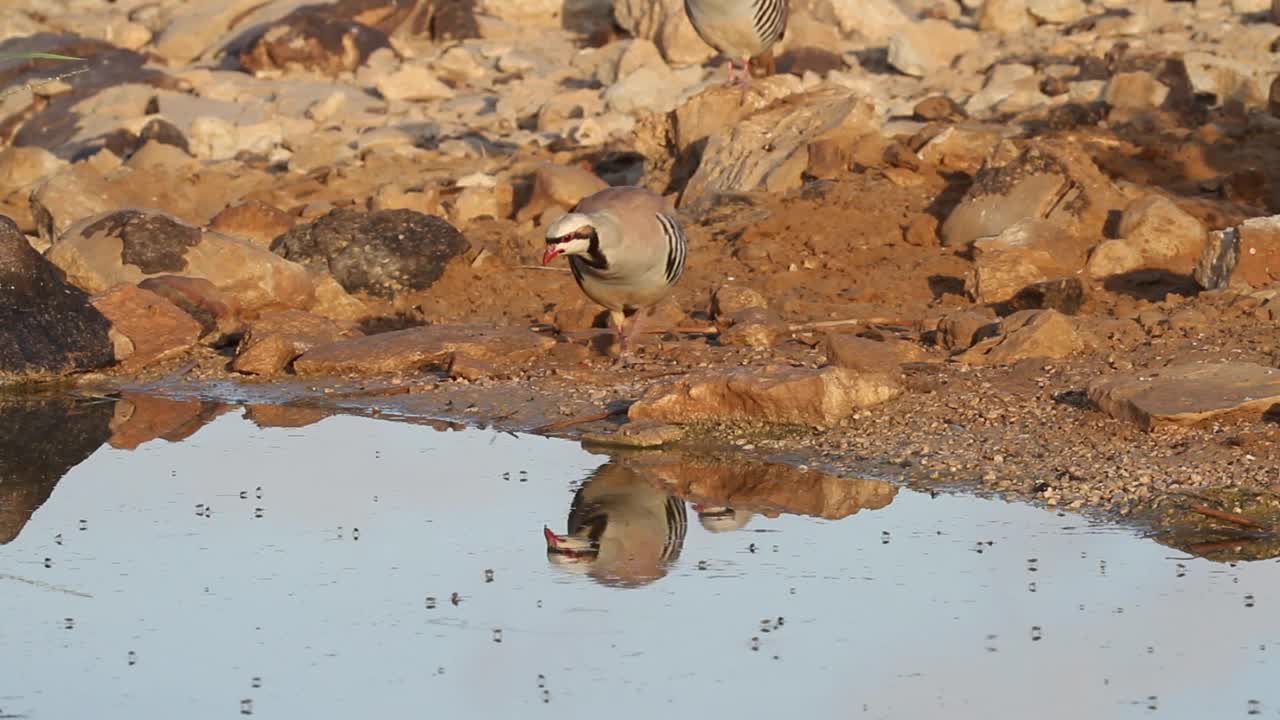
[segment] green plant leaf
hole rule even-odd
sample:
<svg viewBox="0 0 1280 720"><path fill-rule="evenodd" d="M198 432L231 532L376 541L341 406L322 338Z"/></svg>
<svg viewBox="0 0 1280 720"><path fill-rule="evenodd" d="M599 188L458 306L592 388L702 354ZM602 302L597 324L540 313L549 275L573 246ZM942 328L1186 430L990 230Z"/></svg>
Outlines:
<svg viewBox="0 0 1280 720"><path fill-rule="evenodd" d="M41 59L64 60L71 60L76 61L83 60L83 58L61 55L52 53L33 52L29 53L0 53L0 60L9 59Z"/></svg>

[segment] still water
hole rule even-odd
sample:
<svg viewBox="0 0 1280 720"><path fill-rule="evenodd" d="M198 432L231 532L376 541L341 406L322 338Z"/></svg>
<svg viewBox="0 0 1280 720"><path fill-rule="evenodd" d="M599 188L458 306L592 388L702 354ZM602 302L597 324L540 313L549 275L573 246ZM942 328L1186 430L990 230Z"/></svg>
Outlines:
<svg viewBox="0 0 1280 720"><path fill-rule="evenodd" d="M0 718L392 718L762 717L863 718L1185 718L1280 717L1280 567L1273 560L1229 565L1191 558L1128 532L1033 508L966 496L924 494L781 467L663 454L604 456L562 440L295 411L134 398L134 402L51 401L0 406ZM579 552L548 553L554 542Z"/></svg>

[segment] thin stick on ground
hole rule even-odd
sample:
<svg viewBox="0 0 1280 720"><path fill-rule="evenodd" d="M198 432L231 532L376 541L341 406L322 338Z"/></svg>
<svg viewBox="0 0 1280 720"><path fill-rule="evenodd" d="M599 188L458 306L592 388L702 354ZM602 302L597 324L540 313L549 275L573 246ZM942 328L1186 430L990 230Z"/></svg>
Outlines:
<svg viewBox="0 0 1280 720"><path fill-rule="evenodd" d="M37 88L76 75L89 71L89 66L84 66L52 76L29 81L0 90L0 100L23 90L28 90L34 94ZM2 53L0 57L0 61L13 59L24 60L34 60L39 59L73 61L82 61L84 58L79 58L49 53L26 53L12 54Z"/></svg>
<svg viewBox="0 0 1280 720"><path fill-rule="evenodd" d="M565 429L576 425L603 420L626 413L626 409L616 409L588 415L578 416L546 424L542 426L535 428L534 432L539 433L543 433L552 432Z"/></svg>
<svg viewBox="0 0 1280 720"><path fill-rule="evenodd" d="M1270 530L1269 528L1241 515L1196 504L1189 506L1187 510L1203 515L1252 529L1263 530Z"/></svg>
<svg viewBox="0 0 1280 720"><path fill-rule="evenodd" d="M808 322L789 325L789 331L794 332L832 328L854 325L885 326L910 326L910 323L900 319L886 318L861 318L857 319L850 319Z"/></svg>

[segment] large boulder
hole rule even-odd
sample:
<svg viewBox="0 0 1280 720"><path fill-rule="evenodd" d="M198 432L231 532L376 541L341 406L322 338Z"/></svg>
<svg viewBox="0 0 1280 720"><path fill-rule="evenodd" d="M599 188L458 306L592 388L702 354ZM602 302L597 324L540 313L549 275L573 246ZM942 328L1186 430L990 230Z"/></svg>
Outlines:
<svg viewBox="0 0 1280 720"><path fill-rule="evenodd" d="M92 297L92 304L110 320L116 357L124 370L136 370L165 359L180 355L195 345L201 334L201 324L162 295L131 285L120 285Z"/></svg>
<svg viewBox="0 0 1280 720"><path fill-rule="evenodd" d="M880 404L898 396L903 389L896 379L887 373L865 373L838 367L789 369L766 373L733 371L698 374L651 386L628 411L632 420L652 420L679 424L716 422L739 423L762 423L827 427L837 424L858 410Z"/></svg>
<svg viewBox="0 0 1280 720"><path fill-rule="evenodd" d="M305 268L239 239L187 225L167 214L148 210L120 210L86 218L75 224L55 242L48 252L49 259L66 273L68 280L89 292L99 293L121 283L136 284L150 276L177 275L207 279L244 312L274 306L309 309L315 301L315 290L311 276Z"/></svg>
<svg viewBox="0 0 1280 720"><path fill-rule="evenodd" d="M1188 425L1229 414L1251 414L1257 417L1280 406L1280 369L1243 362L1223 362L1219 363L1185 364L1160 369L1111 375L1096 379L1088 386L1087 395L1093 405L1112 417L1131 422L1146 430L1165 425Z"/></svg>
<svg viewBox="0 0 1280 720"><path fill-rule="evenodd" d="M709 138L697 170L687 184L680 200L681 206L695 209L713 200L717 195L761 190L783 192L798 188L809 165L809 145L836 136L853 140L877 132L878 126L874 104L844 88L826 86L807 93L791 95L735 123L731 129L714 134Z"/></svg>
<svg viewBox="0 0 1280 720"><path fill-rule="evenodd" d="M237 351L232 367L237 372L259 375L273 375L281 372L296 358L312 348L337 341L343 336L343 330L332 320L299 310L284 310L265 313L249 324Z"/></svg>
<svg viewBox="0 0 1280 720"><path fill-rule="evenodd" d="M1039 141L1020 150L1005 143L996 147L964 197L941 226L943 245L961 250L969 248L976 239L998 235L1017 223L1029 219L1043 219L1062 228L1071 239L1090 244L1100 240L1110 212L1124 205L1120 191L1097 167L1084 151L1072 145L1056 141Z"/></svg>
<svg viewBox="0 0 1280 720"><path fill-rule="evenodd" d="M33 249L11 219L0 215L0 382L30 379L50 379L70 373L107 367L115 361L109 320L91 304L87 293L65 281L56 267Z"/></svg>
<svg viewBox="0 0 1280 720"><path fill-rule="evenodd" d="M968 364L983 365L1008 365L1027 358L1065 358L1086 348L1085 338L1080 334L1071 318L1055 310L1028 309L1016 312L1000 321L997 334L980 341L956 357L958 361Z"/></svg>
<svg viewBox="0 0 1280 720"><path fill-rule="evenodd" d="M442 218L402 209L365 212L346 209L336 209L311 223L295 227L272 242L271 251L286 259L330 272L346 290L387 298L400 292L427 289L442 275L449 260L467 251L470 245L458 230Z"/></svg>
<svg viewBox="0 0 1280 720"><path fill-rule="evenodd" d="M1119 238L1102 244L1090 259L1089 268L1090 275L1095 278L1102 278L1140 268L1153 268L1185 273L1191 271L1206 246L1208 235L1199 220L1164 195L1152 194L1135 200L1125 208L1118 227Z"/></svg>

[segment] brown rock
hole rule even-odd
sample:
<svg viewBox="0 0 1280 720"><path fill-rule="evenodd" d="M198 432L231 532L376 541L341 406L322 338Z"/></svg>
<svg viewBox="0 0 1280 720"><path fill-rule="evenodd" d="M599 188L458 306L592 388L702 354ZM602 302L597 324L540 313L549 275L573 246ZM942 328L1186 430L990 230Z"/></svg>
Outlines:
<svg viewBox="0 0 1280 720"><path fill-rule="evenodd" d="M201 343L213 346L219 345L240 332L242 327L235 304L206 279L172 275L160 275L147 278L138 283L138 287L157 294L171 302L198 322L201 328Z"/></svg>
<svg viewBox="0 0 1280 720"><path fill-rule="evenodd" d="M1134 423L1146 430L1165 425L1188 425L1231 413L1261 415L1280 405L1280 369L1242 362L1175 365L1155 371L1135 372L1100 378L1090 384L1087 390L1090 403L1112 417Z"/></svg>
<svg viewBox="0 0 1280 720"><path fill-rule="evenodd" d="M1072 240L1061 227L1043 219L1030 219L1014 223L996 237L978 239L974 244L975 266L966 283L966 289L976 301L986 304L999 303L1008 301L1028 286L1044 281L1053 276L1073 272L1083 263L1084 255L1082 246Z"/></svg>
<svg viewBox="0 0 1280 720"><path fill-rule="evenodd" d="M201 325L193 318L161 295L127 284L122 284L92 297L91 302L111 323L114 331L129 339L133 351L125 358L119 358L121 367L128 370L137 370L155 362L179 355L195 345L201 334Z"/></svg>
<svg viewBox="0 0 1280 720"><path fill-rule="evenodd" d="M985 328L992 327L993 335L997 321L992 317L969 310L960 310L948 314L939 320L938 329L938 344L948 351L955 352L966 350L972 346L977 340L982 339L978 333Z"/></svg>
<svg viewBox="0 0 1280 720"><path fill-rule="evenodd" d="M120 283L135 284L150 276L175 274L206 279L243 311L247 312L273 305L306 309L315 302L314 287L306 269L246 242L215 232L203 232L156 211L123 210L85 218L68 229L48 251L47 256L66 273L68 280L91 292L101 292Z"/></svg>
<svg viewBox="0 0 1280 720"><path fill-rule="evenodd" d="M299 310L284 310L265 313L249 324L239 346L236 357L232 363L232 369L242 373L268 376L280 373L295 359L312 348L334 342L344 335L342 329L330 319Z"/></svg>
<svg viewBox="0 0 1280 720"><path fill-rule="evenodd" d="M329 318L345 326L353 325L369 316L369 309L363 302L350 294L328 273L312 273L312 281L315 287L315 302L309 309L312 313Z"/></svg>
<svg viewBox="0 0 1280 720"><path fill-rule="evenodd" d="M602 318L608 311L590 301L579 299L565 305L557 306L552 321L557 330L562 333L586 331L596 327L603 327Z"/></svg>
<svg viewBox="0 0 1280 720"><path fill-rule="evenodd" d="M789 465L736 459L732 462L717 461L704 455L659 453L628 458L626 462L644 474L658 479L682 499L704 506L728 507L749 512L798 514L834 520L850 516L864 509L874 510L889 506L898 491L893 484L880 480L843 478L813 469L803 469Z"/></svg>
<svg viewBox="0 0 1280 720"><path fill-rule="evenodd" d="M925 122L946 121L956 121L966 118L967 114L959 104L945 95L934 95L918 102L913 109L913 117L917 120Z"/></svg>
<svg viewBox="0 0 1280 720"><path fill-rule="evenodd" d="M724 128L729 127L776 101L796 91L795 77L771 76L753 84L754 90L746 95L734 88L714 84L686 101L673 112L672 134L676 150L680 153L685 153L695 146L723 132Z"/></svg>
<svg viewBox="0 0 1280 720"><path fill-rule="evenodd" d="M881 374L892 377L901 375L900 359L897 351L887 343L869 339L846 333L828 333L825 340L826 365L852 370L864 374Z"/></svg>
<svg viewBox="0 0 1280 720"><path fill-rule="evenodd" d="M755 372L729 372L694 375L651 386L629 410L629 417L635 420L649 419L680 424L708 422L757 422L824 427L835 425L860 409L877 405L898 396L903 390L891 377L878 374L863 374L840 368L789 369L763 374Z"/></svg>
<svg viewBox="0 0 1280 720"><path fill-rule="evenodd" d="M907 225L903 227L903 239L909 245L920 247L930 247L938 245L938 228L939 224L937 218L927 213L918 213L913 215Z"/></svg>
<svg viewBox="0 0 1280 720"><path fill-rule="evenodd" d="M1091 254L1086 268L1090 278L1101 279L1130 272L1143 266L1143 257L1133 245L1122 239L1109 239L1100 243Z"/></svg>
<svg viewBox="0 0 1280 720"><path fill-rule="evenodd" d="M718 340L724 346L743 346L757 348L765 348L774 346L791 331L789 327L776 313L762 307L748 307L734 313L729 319L730 326L719 333Z"/></svg>
<svg viewBox="0 0 1280 720"><path fill-rule="evenodd" d="M986 0L981 6L978 16L977 22L979 30L1003 33L1017 33L1031 30L1035 26L1034 18L1030 15L1027 0Z"/></svg>
<svg viewBox="0 0 1280 720"><path fill-rule="evenodd" d="M975 174L992 155L1002 138L1003 128L994 125L972 122L966 122L946 127L930 137L919 147L918 158L940 169Z"/></svg>
<svg viewBox="0 0 1280 720"><path fill-rule="evenodd" d="M29 193L37 184L53 176L67 167L68 163L41 147L28 146L24 147L9 147L0 152L0 187L4 193L15 192Z"/></svg>
<svg viewBox="0 0 1280 720"><path fill-rule="evenodd" d="M1082 242L1092 242L1101 236L1110 210L1121 204L1119 191L1079 147L1056 141L1041 141L1024 149L1010 161L999 162L1003 154L999 145L960 203L942 225L943 244L949 247L966 248L979 238L997 235L1016 223L1028 219L1044 219L1062 228L1067 235Z"/></svg>
<svg viewBox="0 0 1280 720"><path fill-rule="evenodd" d="M1070 318L1054 310L1023 310L1008 316L1000 322L998 335L981 341L955 358L967 364L1010 364L1030 357L1062 358L1084 349L1086 344Z"/></svg>
<svg viewBox="0 0 1280 720"><path fill-rule="evenodd" d="M454 353L464 353L476 359L489 361L508 367L525 363L547 352L556 341L523 328L495 328L477 325L431 325L336 342L313 349L295 361L294 368L299 375L358 373L368 374L410 372L432 366L445 367Z"/></svg>
<svg viewBox="0 0 1280 720"><path fill-rule="evenodd" d="M226 208L213 217L209 224L211 230L244 239L261 248L268 249L275 238L287 232L293 227L295 218L282 210L257 200L249 200Z"/></svg>
<svg viewBox="0 0 1280 720"><path fill-rule="evenodd" d="M518 212L517 219L521 221L530 220L537 217L550 207L566 210L573 207L584 198L609 186L592 172L577 166L567 166L544 163L535 170L532 190L528 203Z"/></svg>
<svg viewBox="0 0 1280 720"><path fill-rule="evenodd" d="M972 29L958 26L946 20L935 18L924 18L901 28L889 38L887 61L892 67L909 76L923 77L949 65L959 55L976 47L980 43L979 35Z"/></svg>
<svg viewBox="0 0 1280 720"><path fill-rule="evenodd" d="M768 304L766 299L758 292L748 287L737 285L726 285L716 288L713 292L711 298L711 310L713 318L718 320L722 318L727 319L739 312L751 308L767 308Z"/></svg>
<svg viewBox="0 0 1280 720"><path fill-rule="evenodd" d="M631 448L654 448L679 442L685 435L684 430L677 426L652 422L632 421L624 424L611 433L585 433L581 439L585 444Z"/></svg>
<svg viewBox="0 0 1280 720"><path fill-rule="evenodd" d="M1163 103L1170 93L1169 87L1159 82L1154 75L1146 71L1118 72L1110 78L1104 92L1104 100L1116 109L1148 111L1157 108Z"/></svg>
<svg viewBox="0 0 1280 720"><path fill-rule="evenodd" d="M1200 221L1182 209L1166 196L1152 194L1132 202L1125 208L1118 230L1120 237L1137 251L1146 267L1158 267L1183 272L1190 271L1195 261L1203 251L1207 238L1205 230Z"/></svg>
<svg viewBox="0 0 1280 720"><path fill-rule="evenodd" d="M476 358L466 353L454 353L450 359L448 373L450 378L472 381L499 375L500 371L494 363Z"/></svg>

